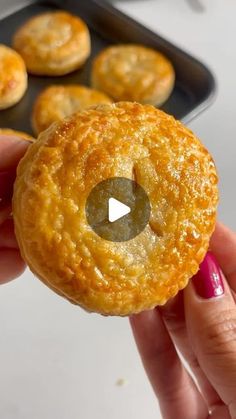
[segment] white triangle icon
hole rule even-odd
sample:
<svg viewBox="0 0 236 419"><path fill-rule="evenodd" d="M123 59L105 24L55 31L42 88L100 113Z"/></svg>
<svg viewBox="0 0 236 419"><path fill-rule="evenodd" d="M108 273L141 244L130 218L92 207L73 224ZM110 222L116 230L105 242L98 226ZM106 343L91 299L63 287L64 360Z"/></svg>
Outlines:
<svg viewBox="0 0 236 419"><path fill-rule="evenodd" d="M129 207L118 200L117 200L113 198L109 198L108 203L108 216L109 222L114 222L121 218L122 217L130 213L131 211L130 207Z"/></svg>

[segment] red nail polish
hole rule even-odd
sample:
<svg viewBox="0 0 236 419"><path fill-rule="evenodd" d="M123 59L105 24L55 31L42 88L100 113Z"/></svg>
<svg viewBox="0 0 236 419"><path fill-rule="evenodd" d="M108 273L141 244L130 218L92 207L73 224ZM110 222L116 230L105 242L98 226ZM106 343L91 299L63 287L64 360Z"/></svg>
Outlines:
<svg viewBox="0 0 236 419"><path fill-rule="evenodd" d="M0 172L0 206L6 205L4 204L9 201L10 201L13 193L13 187L16 175L16 171L17 170L13 169L9 171L4 171Z"/></svg>
<svg viewBox="0 0 236 419"><path fill-rule="evenodd" d="M224 289L222 273L219 265L214 255L210 252L208 252L200 266L198 273L193 277L193 283L197 294L204 299L209 299L214 298L220 296L224 294Z"/></svg>

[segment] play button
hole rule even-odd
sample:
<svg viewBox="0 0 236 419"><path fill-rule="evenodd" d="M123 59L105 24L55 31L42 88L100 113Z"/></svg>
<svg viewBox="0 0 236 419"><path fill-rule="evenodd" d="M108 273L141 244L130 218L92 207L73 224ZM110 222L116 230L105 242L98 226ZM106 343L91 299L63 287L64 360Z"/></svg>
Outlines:
<svg viewBox="0 0 236 419"><path fill-rule="evenodd" d="M121 218L131 212L131 208L119 201L114 198L110 198L108 201L108 219L110 222L114 222Z"/></svg>
<svg viewBox="0 0 236 419"><path fill-rule="evenodd" d="M144 189L136 182L130 179L122 177L113 177L105 180L99 183L91 190L86 202L86 215L88 223L95 233L105 240L117 242L128 241L135 237L143 231L149 221L150 215L150 205L148 197Z"/></svg>

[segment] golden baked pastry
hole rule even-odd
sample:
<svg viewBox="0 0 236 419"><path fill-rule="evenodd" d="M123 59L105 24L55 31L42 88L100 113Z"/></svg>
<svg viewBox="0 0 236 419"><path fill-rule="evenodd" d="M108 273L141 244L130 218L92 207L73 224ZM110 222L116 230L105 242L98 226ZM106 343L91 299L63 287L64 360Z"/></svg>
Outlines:
<svg viewBox="0 0 236 419"><path fill-rule="evenodd" d="M26 22L15 34L13 41L14 48L21 54L25 61L28 71L33 74L40 75L48 75L55 76L67 74L81 67L90 55L90 35L86 24L78 17L72 15L64 11L59 11L55 12L49 12L35 16Z"/></svg>
<svg viewBox="0 0 236 419"><path fill-rule="evenodd" d="M34 141L35 139L33 137L26 133L21 131L9 129L10 128L0 128L0 135L16 136L19 137L23 138L25 140L30 141Z"/></svg>
<svg viewBox="0 0 236 419"><path fill-rule="evenodd" d="M0 110L9 108L19 102L25 93L27 88L27 74L25 65L23 60L17 52L8 47L4 45L0 44Z"/></svg>
<svg viewBox="0 0 236 419"><path fill-rule="evenodd" d="M32 271L47 285L57 293L87 310L109 315L128 315L161 305L187 285L188 279L197 272L200 263L204 258L215 224L218 195L216 169L211 156L193 133L173 118L151 106L125 102L109 105L103 105L83 111L53 125L41 134L36 142L30 146L18 167L13 200L13 211L16 234L22 255ZM96 234L88 223L85 211L87 199L92 189L101 181L115 177L133 178L134 174L137 183L143 187L149 198L151 206L150 220L143 231L133 239L119 243L105 240ZM98 199L97 206L98 211L101 203Z"/></svg>
<svg viewBox="0 0 236 419"><path fill-rule="evenodd" d="M32 125L35 133L38 134L50 126L53 122L64 119L66 117L74 113L84 109L101 103L108 104L112 102L108 96L101 92L84 86L76 85L54 85L48 87L40 94L35 103L32 116Z"/></svg>
<svg viewBox="0 0 236 419"><path fill-rule="evenodd" d="M96 57L93 63L92 74L92 86L105 92L116 100L128 100L151 104L158 106L162 105L168 98L173 90L175 79L175 74L174 69L170 61L159 52L141 45L126 44L128 45L122 45L112 46L105 49Z"/></svg>

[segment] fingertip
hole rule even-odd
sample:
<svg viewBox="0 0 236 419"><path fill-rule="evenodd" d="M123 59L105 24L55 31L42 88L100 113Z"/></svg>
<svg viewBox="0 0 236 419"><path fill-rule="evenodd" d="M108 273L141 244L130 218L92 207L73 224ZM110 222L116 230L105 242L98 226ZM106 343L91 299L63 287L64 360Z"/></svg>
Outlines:
<svg viewBox="0 0 236 419"><path fill-rule="evenodd" d="M236 260L235 256L236 252L236 233L229 228L223 224L218 222L215 229L210 241L210 249L214 254L218 260L226 276L227 277L236 271Z"/></svg>
<svg viewBox="0 0 236 419"><path fill-rule="evenodd" d="M15 249L1 249L0 252L0 284L3 284L8 282L20 276L24 271L26 267L25 263L22 258L19 251Z"/></svg>
<svg viewBox="0 0 236 419"><path fill-rule="evenodd" d="M10 135L0 134L0 140L1 144L12 143L25 143L29 142L29 141L20 136L14 135Z"/></svg>
<svg viewBox="0 0 236 419"><path fill-rule="evenodd" d="M2 223L11 216L12 208L11 203L8 203L1 205L1 198L0 201L0 227Z"/></svg>
<svg viewBox="0 0 236 419"><path fill-rule="evenodd" d="M10 201L13 193L13 189L14 183L16 176L16 168L13 168L6 171L0 171L0 201L1 207L5 205L6 203Z"/></svg>
<svg viewBox="0 0 236 419"><path fill-rule="evenodd" d="M135 327L135 326L140 325L143 323L144 323L148 322L153 315L153 312L156 310L154 309L150 310L146 310L139 313L136 313L129 316L129 318L131 325Z"/></svg>
<svg viewBox="0 0 236 419"><path fill-rule="evenodd" d="M0 137L0 153L1 157L0 162L0 171L5 171L13 168L16 167L20 159L22 158L31 142L29 142L20 137L3 135L1 136Z"/></svg>
<svg viewBox="0 0 236 419"><path fill-rule="evenodd" d="M210 247L212 251L214 247L215 248L220 248L224 246L224 241L229 239L234 241L235 243L236 241L236 233L227 226L224 224L218 221L216 224L215 229L211 237L210 242Z"/></svg>
<svg viewBox="0 0 236 419"><path fill-rule="evenodd" d="M191 278L187 286L183 291L184 297L184 301L186 305L186 301L188 302L190 301L189 305L190 303L191 305L191 301L199 300L199 296L197 295L193 284L194 278L195 277Z"/></svg>
<svg viewBox="0 0 236 419"><path fill-rule="evenodd" d="M13 219L7 218L0 226L0 249L3 248L5 248L18 249L18 245L17 240L15 234L14 227L14 223Z"/></svg>
<svg viewBox="0 0 236 419"><path fill-rule="evenodd" d="M145 312L140 312L142 313L133 314L129 316L129 321L132 328L133 332L136 332L134 331L140 327L138 326L142 323L144 316L145 318L145 314L142 314Z"/></svg>

